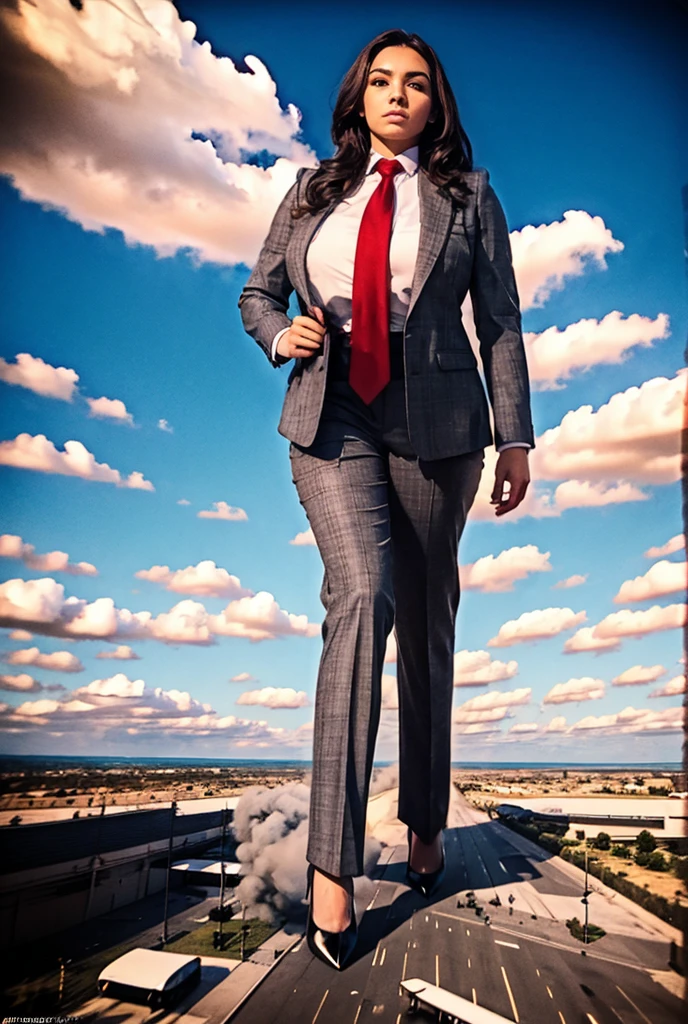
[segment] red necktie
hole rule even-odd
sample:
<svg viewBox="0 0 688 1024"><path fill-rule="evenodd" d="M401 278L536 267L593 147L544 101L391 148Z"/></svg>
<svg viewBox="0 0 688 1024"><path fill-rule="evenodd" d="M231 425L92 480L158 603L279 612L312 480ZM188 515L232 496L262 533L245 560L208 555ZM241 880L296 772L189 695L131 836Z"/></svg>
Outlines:
<svg viewBox="0 0 688 1024"><path fill-rule="evenodd" d="M382 159L377 162L374 169L382 175L382 180L367 203L362 217L356 245L352 295L351 356L348 382L366 404L370 404L390 380L389 323L389 298L391 278L389 254L395 196L393 176L404 169L398 160Z"/></svg>

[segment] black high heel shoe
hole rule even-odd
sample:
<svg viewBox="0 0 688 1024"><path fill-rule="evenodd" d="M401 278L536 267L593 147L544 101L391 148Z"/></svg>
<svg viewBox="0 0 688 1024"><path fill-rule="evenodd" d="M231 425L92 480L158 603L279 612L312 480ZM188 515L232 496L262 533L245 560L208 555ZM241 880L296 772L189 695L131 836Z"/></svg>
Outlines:
<svg viewBox="0 0 688 1024"><path fill-rule="evenodd" d="M307 887L306 898L309 904L307 927L307 943L313 955L335 969L342 970L350 957L357 941L358 931L353 893L350 898L350 922L346 929L340 932L331 932L320 928L315 924L312 913L313 899L313 887L314 865L309 862L307 873Z"/></svg>
<svg viewBox="0 0 688 1024"><path fill-rule="evenodd" d="M442 854L442 861L440 867L433 872L418 872L410 867L411 849L411 838L412 832L411 828L407 826L407 840L409 848L406 870L406 882L421 895L427 898L431 897L438 889L444 877L446 868L446 862L443 837L441 842Z"/></svg>

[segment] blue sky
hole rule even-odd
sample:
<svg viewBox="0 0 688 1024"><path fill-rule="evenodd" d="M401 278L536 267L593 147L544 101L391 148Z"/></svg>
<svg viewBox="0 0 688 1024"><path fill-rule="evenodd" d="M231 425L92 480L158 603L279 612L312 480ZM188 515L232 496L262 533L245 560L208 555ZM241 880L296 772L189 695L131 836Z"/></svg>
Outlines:
<svg viewBox="0 0 688 1024"><path fill-rule="evenodd" d="M12 255L3 268L6 299L0 369L0 553L0 662L3 750L11 752L309 758L319 641L321 561L313 544L291 542L309 528L290 479L286 441L276 431L288 370L275 371L243 330L236 302L278 202L302 166L331 155L330 117L340 79L366 41L389 26L416 31L435 47L453 86L477 166L487 167L509 222L531 371L537 448L531 457L534 483L522 514L496 523L486 504L491 460L460 553L463 594L457 622L454 759L660 761L679 758L684 580L678 458L686 319L681 197L686 165L680 38L686 19L673 5L569 5L568 9L506 4L272 6L234 10L219 4L49 5L39 0L32 20L21 9L15 28L17 126L0 154L0 204ZM395 664L390 650L377 757L396 758ZM66 570L54 551L92 567ZM125 645L137 658L99 659ZM229 518L199 517L225 502Z"/></svg>

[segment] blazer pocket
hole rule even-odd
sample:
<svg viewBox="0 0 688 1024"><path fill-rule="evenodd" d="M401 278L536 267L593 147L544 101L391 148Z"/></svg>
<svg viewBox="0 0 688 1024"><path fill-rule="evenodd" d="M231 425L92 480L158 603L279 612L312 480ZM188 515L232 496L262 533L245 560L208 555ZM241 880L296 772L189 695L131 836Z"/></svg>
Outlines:
<svg viewBox="0 0 688 1024"><path fill-rule="evenodd" d="M436 358L439 365L442 370L468 370L477 369L477 361L472 351L450 350L436 352Z"/></svg>

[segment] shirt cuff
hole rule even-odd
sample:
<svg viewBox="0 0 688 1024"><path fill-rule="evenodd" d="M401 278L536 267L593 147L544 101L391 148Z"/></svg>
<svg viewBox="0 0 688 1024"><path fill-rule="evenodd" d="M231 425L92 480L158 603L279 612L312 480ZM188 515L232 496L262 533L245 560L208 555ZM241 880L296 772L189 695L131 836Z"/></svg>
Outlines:
<svg viewBox="0 0 688 1024"><path fill-rule="evenodd" d="M290 326L279 331L275 336L272 342L271 351L271 357L274 363L280 361L284 362L288 361L288 357L284 357L277 354L277 346L280 339L290 328Z"/></svg>
<svg viewBox="0 0 688 1024"><path fill-rule="evenodd" d="M529 449L532 447L528 442L520 442L516 441L502 444L497 448L497 452L500 453L505 450L509 448L518 447Z"/></svg>

